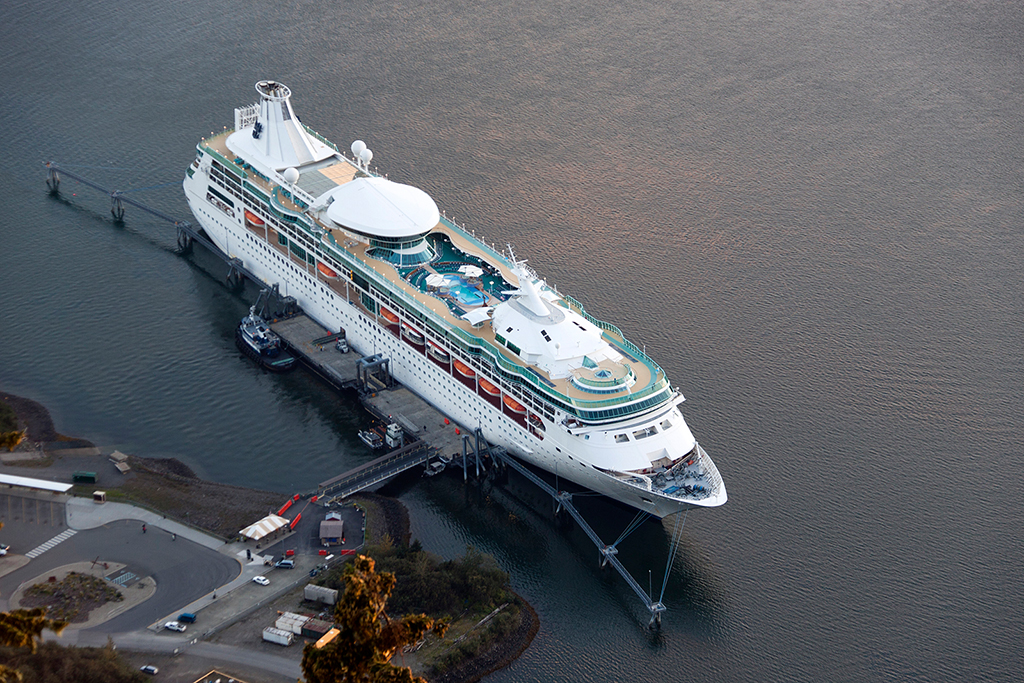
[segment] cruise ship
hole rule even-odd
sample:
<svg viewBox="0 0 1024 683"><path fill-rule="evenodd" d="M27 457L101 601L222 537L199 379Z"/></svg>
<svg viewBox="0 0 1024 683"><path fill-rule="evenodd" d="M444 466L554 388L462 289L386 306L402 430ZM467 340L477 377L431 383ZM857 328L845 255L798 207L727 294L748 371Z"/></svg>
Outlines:
<svg viewBox="0 0 1024 683"><path fill-rule="evenodd" d="M332 331L343 329L353 350L387 356L393 377L467 430L481 430L483 437L521 460L659 518L695 507L716 507L727 502L726 489L718 469L691 432L679 407L684 399L659 366L615 327L588 314L581 303L546 284L510 247L503 254L442 215L432 197L417 187L395 182L371 169L372 152L358 139L345 151L300 121L292 109L290 89L277 81L261 81L255 85L259 101L234 109L234 127L201 140L182 184L191 209L206 234L221 250L298 302L305 313Z"/></svg>

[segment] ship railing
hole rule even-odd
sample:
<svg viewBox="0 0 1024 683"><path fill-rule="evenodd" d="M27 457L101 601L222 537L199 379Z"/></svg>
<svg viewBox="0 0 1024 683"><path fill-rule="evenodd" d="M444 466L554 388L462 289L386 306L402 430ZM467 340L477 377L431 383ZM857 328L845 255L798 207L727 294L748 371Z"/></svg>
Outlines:
<svg viewBox="0 0 1024 683"><path fill-rule="evenodd" d="M246 179L248 177L246 172L234 163L213 147L206 143L205 139L200 144L204 151L208 153L217 160L221 161L223 166L230 172L242 179Z"/></svg>
<svg viewBox="0 0 1024 683"><path fill-rule="evenodd" d="M578 383L589 387L600 388L610 388L617 387L622 385L631 378L635 379L635 374L631 368L627 366L625 376L608 379L595 379L574 375L573 380Z"/></svg>
<svg viewBox="0 0 1024 683"><path fill-rule="evenodd" d="M644 364L650 370L652 377L656 378L665 376L662 368L642 350L628 340L617 326L598 319L587 313L582 304L569 295L561 295L570 308L605 332L606 340L614 346L619 346L621 351L634 356L637 361Z"/></svg>
<svg viewBox="0 0 1024 683"><path fill-rule="evenodd" d="M300 122L305 131L321 142L340 154L341 152L337 145L307 125Z"/></svg>
<svg viewBox="0 0 1024 683"><path fill-rule="evenodd" d="M340 245L332 237L329 247L338 253L342 266L361 272L380 289L382 294L402 301L407 311L411 308L419 320L441 334L447 333L460 349L469 354L485 353L492 357L498 368L507 380L531 385L542 396L570 412L591 411L614 407L623 409L623 414L634 409L636 404L668 388L668 382L663 377L652 373L652 384L626 397L597 400L573 398L547 386L529 371L507 359L495 345L456 326L445 327L435 320L438 314L414 297L401 296L393 291L393 283L372 269L358 268L359 258L348 249ZM307 219L303 216L297 216L303 222Z"/></svg>
<svg viewBox="0 0 1024 683"><path fill-rule="evenodd" d="M442 215L441 223L458 233L462 237L472 244L486 253L493 258L498 260L499 263L507 261L506 257L491 246L481 240L461 226L459 226L451 220Z"/></svg>
<svg viewBox="0 0 1024 683"><path fill-rule="evenodd" d="M698 453L702 461L702 468L709 481L713 490L720 491L724 484L723 480L716 467L710 457L698 442L696 446Z"/></svg>

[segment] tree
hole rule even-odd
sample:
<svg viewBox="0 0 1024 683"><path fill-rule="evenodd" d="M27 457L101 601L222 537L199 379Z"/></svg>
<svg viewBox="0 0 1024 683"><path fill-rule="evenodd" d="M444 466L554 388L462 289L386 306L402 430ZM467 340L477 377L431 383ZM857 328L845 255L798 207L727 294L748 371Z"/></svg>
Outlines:
<svg viewBox="0 0 1024 683"><path fill-rule="evenodd" d="M335 608L335 617L340 633L332 642L319 649L312 644L307 644L303 653L302 667L307 683L425 683L424 679L412 676L410 668L396 666L390 663L391 658L404 646L418 641L431 629L442 638L447 627L447 620L435 621L424 614L408 615L400 619L391 619L384 610L395 583L394 575L386 572L376 573L373 558L359 555L344 579L345 591Z"/></svg>
<svg viewBox="0 0 1024 683"><path fill-rule="evenodd" d="M50 629L59 635L69 623L65 621L51 620L46 618L46 610L39 608L27 610L14 610L10 612L0 613L0 645L17 648L29 648L30 652L35 653L38 643L42 636L43 630ZM0 664L0 681L22 681L20 672Z"/></svg>

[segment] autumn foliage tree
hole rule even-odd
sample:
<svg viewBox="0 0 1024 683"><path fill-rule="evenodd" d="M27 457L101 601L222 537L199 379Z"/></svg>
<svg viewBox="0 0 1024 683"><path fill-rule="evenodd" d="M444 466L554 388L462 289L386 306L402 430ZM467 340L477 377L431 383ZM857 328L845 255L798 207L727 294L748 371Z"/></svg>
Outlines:
<svg viewBox="0 0 1024 683"><path fill-rule="evenodd" d="M26 610L16 610L0 613L0 645L15 648L27 648L30 652L34 653L44 630L48 629L60 634L67 625L67 621L57 621L46 618L46 611L41 608ZM22 681L22 675L17 671L0 664L0 681Z"/></svg>
<svg viewBox="0 0 1024 683"><path fill-rule="evenodd" d="M333 641L318 649L312 644L307 644L303 653L302 667L307 683L425 683L424 679L412 676L410 668L392 665L391 658L405 645L416 643L430 630L443 637L448 622L434 620L424 614L408 615L399 619L391 619L384 610L395 584L394 575L386 572L376 573L373 558L359 555L344 578L345 591L335 608L335 620L340 633Z"/></svg>

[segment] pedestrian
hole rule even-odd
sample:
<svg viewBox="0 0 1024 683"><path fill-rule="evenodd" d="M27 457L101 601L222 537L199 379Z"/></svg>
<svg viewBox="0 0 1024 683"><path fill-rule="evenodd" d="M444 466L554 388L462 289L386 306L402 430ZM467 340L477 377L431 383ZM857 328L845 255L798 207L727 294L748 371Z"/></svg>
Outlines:
<svg viewBox="0 0 1024 683"><path fill-rule="evenodd" d="M176 540L176 533L172 533L172 541Z"/></svg>
<svg viewBox="0 0 1024 683"><path fill-rule="evenodd" d="M146 529L147 529L145 522L142 526L142 529L143 533L146 533Z"/></svg>

